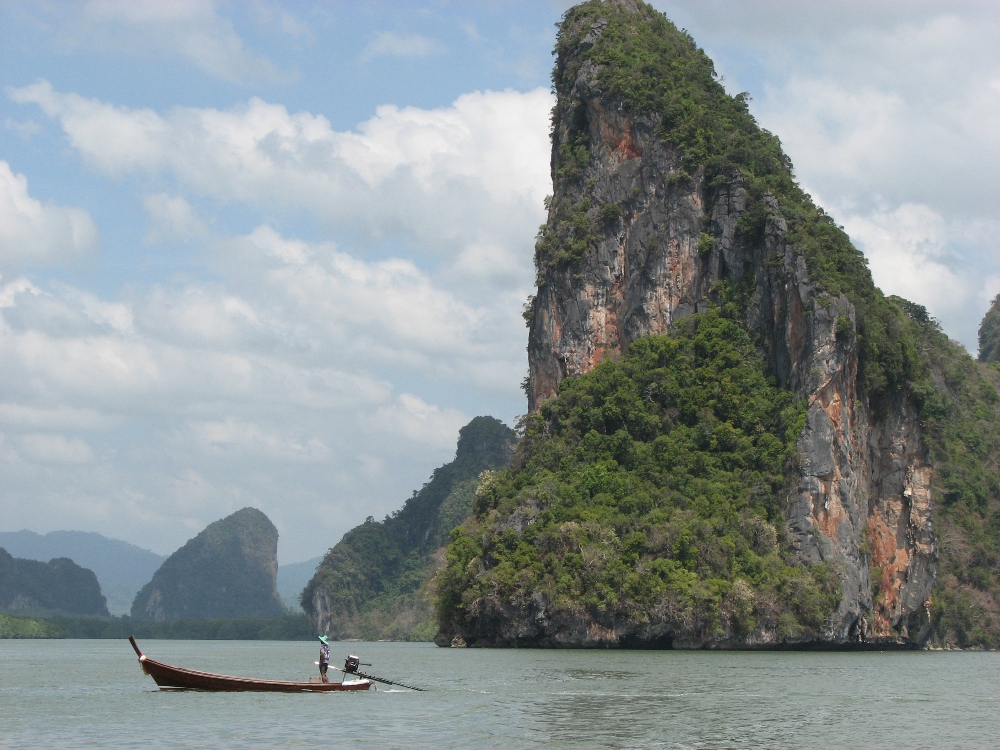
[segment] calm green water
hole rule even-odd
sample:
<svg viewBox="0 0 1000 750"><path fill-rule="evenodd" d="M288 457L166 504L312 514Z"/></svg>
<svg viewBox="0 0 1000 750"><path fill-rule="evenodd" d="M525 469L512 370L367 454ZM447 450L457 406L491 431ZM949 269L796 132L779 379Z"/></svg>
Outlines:
<svg viewBox="0 0 1000 750"><path fill-rule="evenodd" d="M0 641L0 748L142 747L147 748L285 747L470 748L993 748L1000 746L1000 653L755 653L450 650L423 644L352 643L331 645L335 660L353 652L374 663L371 672L427 688L425 693L386 689L368 693L309 695L160 692L141 671L127 641ZM151 658L188 667L232 674L302 680L313 673L317 649L310 643L149 641L140 644Z"/></svg>

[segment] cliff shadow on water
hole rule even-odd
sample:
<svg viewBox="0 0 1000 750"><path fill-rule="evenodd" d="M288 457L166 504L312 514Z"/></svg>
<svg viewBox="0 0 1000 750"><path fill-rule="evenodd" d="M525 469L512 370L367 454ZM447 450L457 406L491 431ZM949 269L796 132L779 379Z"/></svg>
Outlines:
<svg viewBox="0 0 1000 750"><path fill-rule="evenodd" d="M638 0L592 0L567 11L557 35L551 159L553 190L535 248L537 291L528 304L529 409L511 467L479 484L472 514L451 541L438 595L440 645L738 648L919 647L931 641L966 646L1000 646L1000 502L997 376L994 366L975 363L918 305L882 294L844 230L799 187L777 137L757 126L744 95L726 94L706 53L658 12Z"/></svg>

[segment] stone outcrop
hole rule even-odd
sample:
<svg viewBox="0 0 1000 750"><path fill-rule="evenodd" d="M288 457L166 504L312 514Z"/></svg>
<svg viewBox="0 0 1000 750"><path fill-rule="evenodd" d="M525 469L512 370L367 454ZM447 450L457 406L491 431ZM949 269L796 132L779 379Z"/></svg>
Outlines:
<svg viewBox="0 0 1000 750"><path fill-rule="evenodd" d="M531 410L553 395L561 379L586 373L604 358L620 354L638 337L667 331L673 322L718 301L719 281L747 288L746 325L759 339L768 370L784 385L808 400L808 421L799 441L801 464L796 489L788 499L787 534L801 562L834 562L842 583L843 598L824 636L831 643L920 643L927 635L925 605L934 582L937 549L931 510L931 467L912 397L903 391L877 416L858 386L857 312L847 297L820 293L812 283L805 256L788 238L788 225L775 198L764 197L768 217L762 234L749 239L738 228L748 206L748 193L739 177L726 185L709 185L703 168L685 173L682 152L664 138L659 115L634 113L601 89L597 68L588 61L580 65L568 93L561 92L553 117L553 193L548 224L542 231L557 237L567 231L557 212L568 206L585 206L592 225L599 228L579 262L562 265L539 259L539 286L530 308L528 397ZM559 176L564 144L582 137L590 156L578 179ZM577 54L595 43L604 28L599 18L583 36ZM618 206L620 214L611 221L602 221L601 206ZM636 4L618 2L629 13Z"/></svg>
<svg viewBox="0 0 1000 750"><path fill-rule="evenodd" d="M169 557L136 596L131 609L132 618L158 621L282 615L285 610L276 589L278 531L263 512L248 507L211 524Z"/></svg>
<svg viewBox="0 0 1000 750"><path fill-rule="evenodd" d="M503 468L508 464L516 433L494 417L479 416L461 429L454 460L434 471L428 482L393 515L380 522L372 518L347 533L326 555L302 595L301 602L314 631L340 639L355 638L370 640L430 640L435 629L431 587L433 575L443 566L445 545L452 530L471 513L474 492L482 472Z"/></svg>
<svg viewBox="0 0 1000 750"><path fill-rule="evenodd" d="M69 531L54 531L41 535L27 529L14 532L0 532L0 544L14 556L43 562L55 558L68 558L85 568L92 570L97 577L101 592L106 598L109 611L116 616L128 613L137 592L148 581L163 562L165 557L120 540L108 538L93 532Z"/></svg>
<svg viewBox="0 0 1000 750"><path fill-rule="evenodd" d="M978 333L979 347L979 362L1000 362L1000 295L996 296L983 319Z"/></svg>
<svg viewBox="0 0 1000 750"><path fill-rule="evenodd" d="M110 616L94 571L81 567L68 558L55 558L45 562L14 557L6 550L0 547L0 611L10 614L21 615Z"/></svg>

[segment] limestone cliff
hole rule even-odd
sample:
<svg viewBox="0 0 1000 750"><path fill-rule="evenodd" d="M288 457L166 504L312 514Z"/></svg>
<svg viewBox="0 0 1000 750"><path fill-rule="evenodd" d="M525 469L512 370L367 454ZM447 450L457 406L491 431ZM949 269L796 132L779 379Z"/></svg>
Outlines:
<svg viewBox="0 0 1000 750"><path fill-rule="evenodd" d="M805 426L798 439L799 460L792 489L785 499L785 536L801 564L829 563L840 577L842 597L817 639L831 643L921 643L929 633L926 604L934 584L937 550L931 503L932 469L915 399L906 383L917 356L898 341L908 316L873 287L865 262L840 229L797 187L775 137L756 127L743 96L729 97L715 79L711 63L688 37L642 1L591 1L569 11L560 29L554 80L558 99L552 115L552 196L536 249L538 291L529 304L529 408L534 411L568 378L588 373L603 360L620 356L640 337L667 332L678 321L729 296L739 300L743 325L755 338L769 374L808 403ZM625 637L589 626L587 614L579 622L560 626L578 633L560 645L612 645ZM544 611L522 617L518 643L546 642Z"/></svg>
<svg viewBox="0 0 1000 750"><path fill-rule="evenodd" d="M1000 362L1000 295L996 296L983 319L979 331L979 362Z"/></svg>
<svg viewBox="0 0 1000 750"><path fill-rule="evenodd" d="M166 559L150 581L137 594L131 608L132 618L157 621L281 615L285 610L276 589L278 531L266 515L255 508L245 508L210 525Z"/></svg>
<svg viewBox="0 0 1000 750"><path fill-rule="evenodd" d="M431 590L435 573L440 569L450 532L470 514L474 490L482 473L507 466L515 432L495 418L480 415L461 429L454 460L434 471L426 484L403 504L402 508L382 521L369 520L348 532L326 555L302 594L301 603L316 633L324 633L339 639L356 638L371 640L430 641L435 629Z"/></svg>
<svg viewBox="0 0 1000 750"><path fill-rule="evenodd" d="M6 550L0 547L0 611L18 615L109 616L105 598L102 594L96 577L92 570L81 567L68 558L55 558L45 562L14 557Z"/></svg>
<svg viewBox="0 0 1000 750"><path fill-rule="evenodd" d="M43 562L55 558L68 558L85 568L92 570L97 577L102 593L107 599L107 606L112 615L127 614L138 590L145 584L164 561L164 557L121 540L108 538L93 532L69 531L52 531L43 535L27 530L14 532L0 532L0 544L14 556Z"/></svg>

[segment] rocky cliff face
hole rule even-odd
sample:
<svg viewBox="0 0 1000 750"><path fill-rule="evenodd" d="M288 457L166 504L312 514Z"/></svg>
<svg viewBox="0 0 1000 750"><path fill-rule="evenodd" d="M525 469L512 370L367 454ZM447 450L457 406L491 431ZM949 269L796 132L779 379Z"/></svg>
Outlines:
<svg viewBox="0 0 1000 750"><path fill-rule="evenodd" d="M120 540L110 539L94 532L66 531L53 531L42 535L26 530L14 532L0 532L0 544L14 556L43 562L55 558L68 558L85 568L92 570L97 577L111 615L127 614L138 590L148 581L163 562L165 557Z"/></svg>
<svg viewBox="0 0 1000 750"><path fill-rule="evenodd" d="M773 195L752 196L738 174L722 181L702 164L693 166L684 148L673 140L664 113L636 111L607 87L600 68L587 53L602 42L609 14L630 14L642 25L652 11L641 4L626 1L587 4L605 10L566 20L586 26L576 30L574 47L562 50L556 73L558 95L553 127L553 194L547 223L540 236L538 290L530 310L528 406L533 410L554 394L562 379L587 373L604 358L617 356L639 337L668 330L674 322L719 300L720 282L742 291L747 328L759 338L761 352L773 377L808 401L808 419L798 443L801 457L797 486L788 501L787 532L801 562L833 562L842 582L842 600L823 637L830 642L920 642L927 634L925 605L934 582L937 550L931 511L931 467L912 397L902 388L875 405L859 387L858 311L846 295L825 292L815 286L806 253L793 241L783 207ZM563 39L573 36L564 26Z"/></svg>
<svg viewBox="0 0 1000 750"><path fill-rule="evenodd" d="M380 522L370 519L347 533L326 555L302 593L301 602L315 632L327 634L339 639L358 638L369 640L431 640L435 626L430 581L443 563L443 546L447 544L451 530L468 517L481 472L504 468L509 462L515 432L494 417L478 416L460 430L455 459L434 471L429 481L394 514Z"/></svg>
<svg viewBox="0 0 1000 750"><path fill-rule="evenodd" d="M982 321L979 331L979 362L1000 362L1000 294L993 301Z"/></svg>
<svg viewBox="0 0 1000 750"><path fill-rule="evenodd" d="M266 515L255 508L246 508L211 524L169 557L136 596L131 609L132 618L159 621L254 616L276 616L284 613L284 608L276 589L278 531Z"/></svg>
<svg viewBox="0 0 1000 750"><path fill-rule="evenodd" d="M109 616L105 598L102 594L96 577L92 570L81 567L68 558L55 558L45 562L14 557L0 547L0 610L11 614L26 615Z"/></svg>

